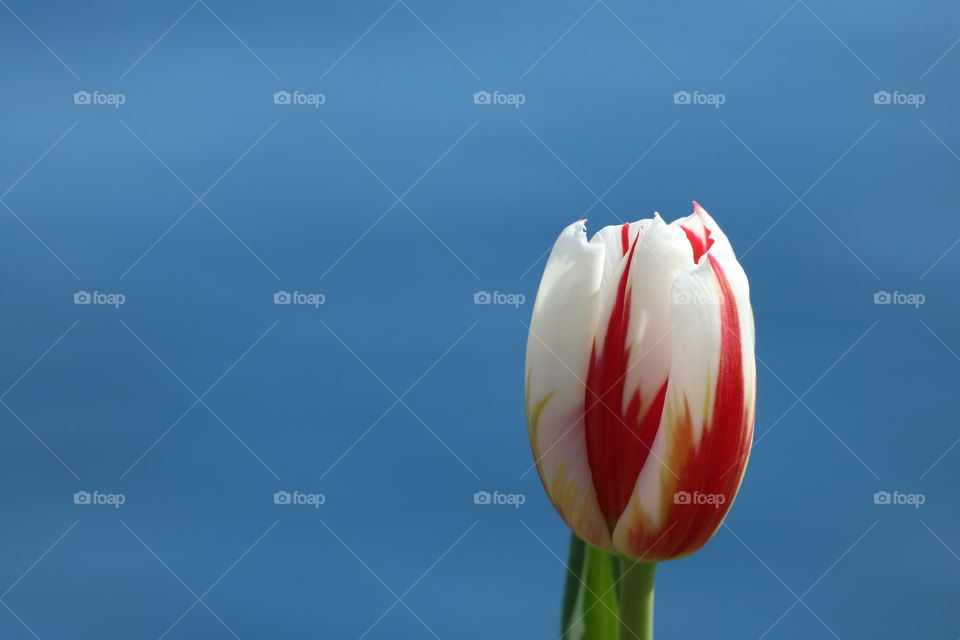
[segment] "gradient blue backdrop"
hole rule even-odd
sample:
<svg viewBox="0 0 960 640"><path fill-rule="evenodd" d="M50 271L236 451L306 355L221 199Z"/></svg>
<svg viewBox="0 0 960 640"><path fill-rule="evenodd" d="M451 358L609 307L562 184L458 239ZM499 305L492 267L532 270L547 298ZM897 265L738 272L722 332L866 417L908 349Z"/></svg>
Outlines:
<svg viewBox="0 0 960 640"><path fill-rule="evenodd" d="M957 268L958 91L960 8L949 2L630 2L257 2L85 3L3 0L0 5L0 276L2 283L0 406L0 638L552 638L556 632L568 532L540 489L526 441L522 377L526 328L545 253L564 224L586 216L592 229L661 212L668 220L688 213L695 198L724 226L750 275L760 357L757 444L739 497L724 527L702 552L658 571L657 629L661 638L954 638L960 635L960 550L958 382ZM525 494L522 508L473 504L478 490ZM79 290L125 294L121 308L72 303ZM325 294L320 307L272 304L277 290ZM325 494L322 507L273 504L278 490ZM473 304L477 290L524 294L521 307ZM924 494L922 507L873 504L880 490ZM921 307L873 304L877 291L923 293ZM75 505L76 491L124 494L124 506ZM280 90L324 94L323 106L273 104ZM124 94L122 107L73 103L76 91ZM473 93L523 93L523 106L473 104ZM673 103L677 90L725 96L722 107ZM924 95L924 105L874 104L877 90Z"/></svg>

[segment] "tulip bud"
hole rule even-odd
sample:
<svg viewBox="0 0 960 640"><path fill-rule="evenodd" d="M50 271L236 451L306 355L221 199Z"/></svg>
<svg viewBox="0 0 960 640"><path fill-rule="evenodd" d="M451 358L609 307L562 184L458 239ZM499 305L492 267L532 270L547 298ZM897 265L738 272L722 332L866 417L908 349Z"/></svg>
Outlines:
<svg viewBox="0 0 960 640"><path fill-rule="evenodd" d="M685 556L701 548L719 527L733 501L743 476L752 440L755 403L754 329L747 279L724 233L696 202L691 216L667 224L659 217L602 229L588 240L584 220L563 229L547 262L533 310L526 355L526 395L529 438L541 480L554 506L575 534L599 549L648 563Z"/></svg>

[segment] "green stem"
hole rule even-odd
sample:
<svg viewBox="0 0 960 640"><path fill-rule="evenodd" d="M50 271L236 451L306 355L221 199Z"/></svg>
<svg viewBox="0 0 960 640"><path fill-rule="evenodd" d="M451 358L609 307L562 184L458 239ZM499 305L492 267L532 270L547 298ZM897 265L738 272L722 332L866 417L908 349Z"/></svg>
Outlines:
<svg viewBox="0 0 960 640"><path fill-rule="evenodd" d="M620 606L621 640L653 640L654 578L656 563L635 562L621 557Z"/></svg>

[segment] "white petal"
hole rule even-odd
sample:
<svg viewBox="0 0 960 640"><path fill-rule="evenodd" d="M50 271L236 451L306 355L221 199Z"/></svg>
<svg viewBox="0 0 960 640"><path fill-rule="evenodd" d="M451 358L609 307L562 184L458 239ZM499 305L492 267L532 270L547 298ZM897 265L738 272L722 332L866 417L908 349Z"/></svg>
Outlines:
<svg viewBox="0 0 960 640"><path fill-rule="evenodd" d="M560 235L548 260L534 306L527 346L526 367L528 427L533 451L544 487L557 509L575 533L595 546L609 549L609 534L599 509L587 460L583 420L587 366L597 321L598 297L605 251L602 245L588 243L583 221L566 228Z"/></svg>

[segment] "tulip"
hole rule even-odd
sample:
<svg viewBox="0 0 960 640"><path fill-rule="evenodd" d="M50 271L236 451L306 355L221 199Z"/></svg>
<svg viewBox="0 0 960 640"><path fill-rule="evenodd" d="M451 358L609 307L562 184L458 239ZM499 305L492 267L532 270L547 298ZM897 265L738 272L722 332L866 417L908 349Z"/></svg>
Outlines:
<svg viewBox="0 0 960 640"><path fill-rule="evenodd" d="M547 262L533 309L526 354L526 394L529 438L540 478L557 511L576 535L597 549L629 559L652 581L652 563L686 556L700 549L719 528L741 484L751 446L755 408L754 330L747 278L722 230L703 208L695 202L693 214L668 224L659 217L601 229L588 241L584 220L563 229Z"/></svg>

